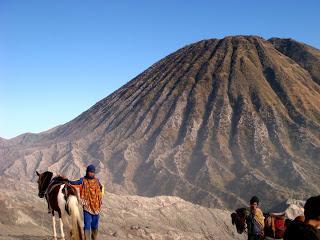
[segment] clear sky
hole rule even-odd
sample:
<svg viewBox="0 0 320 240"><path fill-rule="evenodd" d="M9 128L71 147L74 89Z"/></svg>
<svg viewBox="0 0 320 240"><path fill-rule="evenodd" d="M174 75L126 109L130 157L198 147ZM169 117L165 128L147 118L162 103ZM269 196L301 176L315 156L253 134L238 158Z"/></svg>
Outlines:
<svg viewBox="0 0 320 240"><path fill-rule="evenodd" d="M184 45L206 38L221 38L227 35L252 34L267 38L274 37L290 37L320 48L320 0L314 0L210 0L58 0L0 0L0 137L10 138L26 132L40 132L69 121L118 88L155 62Z"/></svg>

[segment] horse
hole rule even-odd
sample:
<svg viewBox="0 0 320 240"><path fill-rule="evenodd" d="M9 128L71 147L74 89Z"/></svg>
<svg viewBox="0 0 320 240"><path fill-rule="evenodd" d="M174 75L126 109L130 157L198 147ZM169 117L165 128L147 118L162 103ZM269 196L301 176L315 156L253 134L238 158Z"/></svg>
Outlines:
<svg viewBox="0 0 320 240"><path fill-rule="evenodd" d="M71 216L72 224L71 232L71 236L73 240L82 240L84 239L82 227L80 211L79 212L77 193L76 189L69 184L67 179L61 176L57 176L53 178L53 173L49 171L44 172L40 173L36 171L38 178L38 196L41 198L45 198L47 202L49 211L52 215L52 220L54 240L57 240L57 237L55 221L55 212L57 212L59 217L60 228L61 236L62 240L65 240L65 236L64 232L63 227L64 222L68 223L67 215Z"/></svg>
<svg viewBox="0 0 320 240"><path fill-rule="evenodd" d="M240 208L235 211L235 212L231 214L232 224L236 226L236 229L239 234L242 234L246 229L246 219L248 215L247 214L247 209L245 208Z"/></svg>
<svg viewBox="0 0 320 240"><path fill-rule="evenodd" d="M284 222L285 224L285 213L264 213L265 220L264 221L264 237L267 239L275 239L279 238L279 240L284 233L285 229ZM235 211L235 212L231 214L232 224L233 225L235 225L238 233L241 234L246 231L246 220L248 216L249 212L247 208L240 208Z"/></svg>

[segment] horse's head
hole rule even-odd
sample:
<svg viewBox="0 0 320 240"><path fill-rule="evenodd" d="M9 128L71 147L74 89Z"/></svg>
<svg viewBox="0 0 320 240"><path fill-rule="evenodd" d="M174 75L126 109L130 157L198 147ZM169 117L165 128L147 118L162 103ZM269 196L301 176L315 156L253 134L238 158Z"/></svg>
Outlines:
<svg viewBox="0 0 320 240"><path fill-rule="evenodd" d="M38 177L38 182L37 180L38 186L38 196L41 198L43 198L50 182L52 178L53 174L52 172L48 171L41 173L40 174L37 170L36 173Z"/></svg>
<svg viewBox="0 0 320 240"><path fill-rule="evenodd" d="M237 232L240 234L241 234L245 231L246 225L247 209L245 208L240 208L235 211L235 212L231 214L232 222L233 225L236 225Z"/></svg>

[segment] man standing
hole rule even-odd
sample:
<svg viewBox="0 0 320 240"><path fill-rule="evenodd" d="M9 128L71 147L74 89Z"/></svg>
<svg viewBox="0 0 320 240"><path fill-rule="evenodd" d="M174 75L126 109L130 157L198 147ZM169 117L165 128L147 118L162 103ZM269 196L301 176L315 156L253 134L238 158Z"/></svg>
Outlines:
<svg viewBox="0 0 320 240"><path fill-rule="evenodd" d="M262 212L260 208L258 208L259 202L259 198L255 196L251 198L250 203L250 211L246 220L248 232L248 240L259 240L263 239L264 231L264 217Z"/></svg>
<svg viewBox="0 0 320 240"><path fill-rule="evenodd" d="M80 188L80 197L83 208L84 220L84 231L86 240L90 240L90 235L92 240L96 240L98 233L98 227L102 201L102 196L104 191L103 187L99 181L95 176L95 169L94 165L89 165L86 170L86 175L83 177L75 181L69 181L70 184L76 187Z"/></svg>

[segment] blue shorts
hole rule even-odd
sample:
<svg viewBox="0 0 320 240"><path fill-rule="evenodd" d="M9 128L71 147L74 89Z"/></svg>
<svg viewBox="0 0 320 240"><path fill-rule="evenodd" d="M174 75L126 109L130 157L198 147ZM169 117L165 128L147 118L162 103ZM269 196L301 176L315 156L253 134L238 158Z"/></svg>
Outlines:
<svg viewBox="0 0 320 240"><path fill-rule="evenodd" d="M100 216L99 214L95 215L88 213L90 212L84 211L83 210L84 220L84 230L88 230L92 229L93 230L98 229L99 218Z"/></svg>

